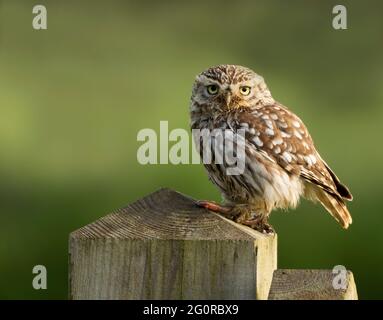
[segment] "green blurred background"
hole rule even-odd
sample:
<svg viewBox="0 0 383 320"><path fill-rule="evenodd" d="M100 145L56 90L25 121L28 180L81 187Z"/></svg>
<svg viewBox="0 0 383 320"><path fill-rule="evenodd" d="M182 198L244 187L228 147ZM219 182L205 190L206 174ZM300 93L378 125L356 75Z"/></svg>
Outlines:
<svg viewBox="0 0 383 320"><path fill-rule="evenodd" d="M381 143L383 116L383 4L377 1L341 1L348 8L348 30L338 32L332 28L332 9L339 1L150 1L4 1L0 1L0 268L0 298L58 299L67 297L67 240L70 232L165 185L197 198L220 200L219 193L209 181L201 165L162 165L142 166L137 163L136 152L140 144L135 137L141 128L159 129L159 120L169 120L171 128L188 128L188 108L191 88L195 75L209 66L224 63L246 65L264 76L275 98L300 115L309 128L322 155L352 191L355 199L349 206L355 222L348 231L343 231L324 209L304 201L297 211L273 213L272 222L279 235L279 268L328 268L341 264L353 270L361 299L383 298L383 243L381 199L383 150ZM32 6L38 3L46 5L48 12L48 31L32 30ZM32 267L41 263L48 268L48 290L32 290Z"/></svg>

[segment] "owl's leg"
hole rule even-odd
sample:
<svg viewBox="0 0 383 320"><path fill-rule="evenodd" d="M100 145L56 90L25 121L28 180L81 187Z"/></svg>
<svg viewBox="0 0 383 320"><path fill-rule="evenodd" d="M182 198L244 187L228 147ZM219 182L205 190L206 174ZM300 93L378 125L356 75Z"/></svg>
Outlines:
<svg viewBox="0 0 383 320"><path fill-rule="evenodd" d="M197 205L204 208L219 214L240 224L248 226L260 232L265 233L274 233L274 229L268 222L268 214L261 214L254 216L254 208L250 207L246 204L228 205L221 205L216 203L212 201L201 200L196 202Z"/></svg>
<svg viewBox="0 0 383 320"><path fill-rule="evenodd" d="M241 213L237 211L235 206L227 206L218 204L212 201L202 200L196 202L197 206L202 207L209 210L222 215L227 218L232 220L238 216Z"/></svg>

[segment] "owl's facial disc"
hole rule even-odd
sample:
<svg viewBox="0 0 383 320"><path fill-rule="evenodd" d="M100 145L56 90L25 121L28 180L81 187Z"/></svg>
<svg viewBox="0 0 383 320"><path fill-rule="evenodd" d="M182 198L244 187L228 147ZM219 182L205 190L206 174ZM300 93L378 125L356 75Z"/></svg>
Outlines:
<svg viewBox="0 0 383 320"><path fill-rule="evenodd" d="M209 107L210 112L223 112L240 108L257 108L260 101L264 104L271 104L275 102L262 77L251 70L242 66L228 65L219 65L206 70L197 76L193 88L192 99L192 103Z"/></svg>

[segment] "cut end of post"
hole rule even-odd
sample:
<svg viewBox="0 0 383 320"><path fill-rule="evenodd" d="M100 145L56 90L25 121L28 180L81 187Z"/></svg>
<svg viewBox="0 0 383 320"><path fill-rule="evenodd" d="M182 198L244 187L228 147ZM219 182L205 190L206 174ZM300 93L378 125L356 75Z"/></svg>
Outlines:
<svg viewBox="0 0 383 320"><path fill-rule="evenodd" d="M269 300L357 300L358 298L356 287L353 275L351 271L345 271L344 275L340 275L333 274L332 270L313 270L291 269L279 269L274 272L272 284L270 289ZM342 280L338 277L343 276Z"/></svg>
<svg viewBox="0 0 383 320"><path fill-rule="evenodd" d="M195 239L202 240L253 240L254 237L264 239L268 237L276 237L276 235L268 235L264 234L245 226L240 225L219 215L197 206L195 200L178 192L165 188L163 188L139 200L71 233L70 237L75 238L148 239L179 240L191 240Z"/></svg>

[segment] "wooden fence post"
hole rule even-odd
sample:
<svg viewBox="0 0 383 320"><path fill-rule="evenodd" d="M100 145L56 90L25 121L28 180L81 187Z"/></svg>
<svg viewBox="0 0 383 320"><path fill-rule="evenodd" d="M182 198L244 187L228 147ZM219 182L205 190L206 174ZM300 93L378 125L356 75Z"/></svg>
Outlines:
<svg viewBox="0 0 383 320"><path fill-rule="evenodd" d="M337 283L339 278L334 275L332 270L290 269L279 269L274 272L272 284L269 295L269 300L357 300L358 298L357 291L353 275L351 271L345 271L344 276L340 283Z"/></svg>
<svg viewBox="0 0 383 320"><path fill-rule="evenodd" d="M70 299L267 299L274 271L277 266L277 235L265 235L196 206L194 200L169 189L162 189L132 204L71 233L69 243L70 264L69 271Z"/></svg>

